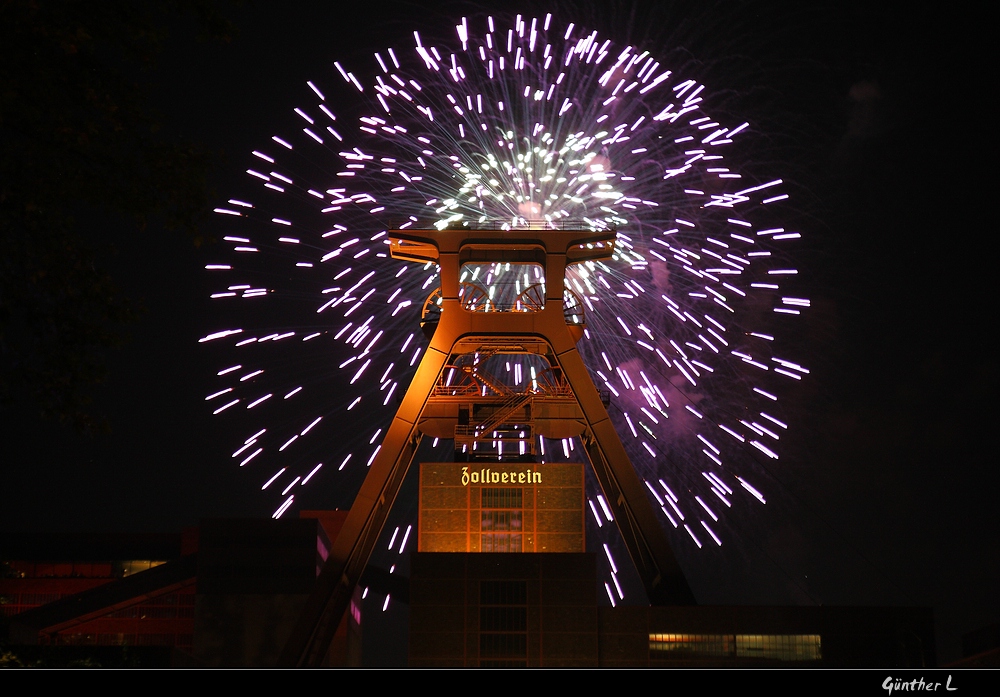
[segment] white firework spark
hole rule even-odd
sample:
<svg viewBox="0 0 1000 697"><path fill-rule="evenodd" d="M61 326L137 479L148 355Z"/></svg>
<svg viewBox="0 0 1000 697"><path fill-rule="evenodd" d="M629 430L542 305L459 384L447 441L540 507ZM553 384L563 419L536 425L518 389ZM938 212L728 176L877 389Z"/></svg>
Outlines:
<svg viewBox="0 0 1000 697"><path fill-rule="evenodd" d="M696 547L722 545L720 514L734 506L764 504L765 496L753 483L754 463L778 458L787 423L779 396L810 372L776 348L810 302L794 291L799 279L783 248L801 235L782 226L783 181L744 170L739 159L740 139L752 137L748 122L712 114L706 87L673 71L650 52L618 45L572 23L561 27L550 16L518 17L507 27L489 17L476 31L463 19L448 49L414 33L413 47L376 51L367 67L333 66L330 84L308 81L310 101L294 109L296 124L252 153L253 193L220 207L230 251L206 266L215 286L211 297L244 322L214 332L201 340L231 347L206 400L215 416L246 420L248 437L234 448L233 461L254 473L276 501L275 518L293 507L298 490L309 484L345 488L348 499L379 448L381 436L426 344L415 318L438 279L435 267L396 263L387 256L388 229L540 222L555 226L571 221L620 231L614 260L573 266L565 283L586 305L588 330L579 347L597 386L613 395L610 411L635 466L668 523ZM509 302L533 282L531 269L496 264L467 269L462 281L476 282L497 305ZM573 441L539 443L548 460L574 458ZM613 518L604 498L594 494L587 503L599 528ZM506 365L517 385L536 378L529 365ZM340 102L362 114L342 113L328 96L348 88L354 96ZM610 550L605 546L612 572L609 599L622 596Z"/></svg>

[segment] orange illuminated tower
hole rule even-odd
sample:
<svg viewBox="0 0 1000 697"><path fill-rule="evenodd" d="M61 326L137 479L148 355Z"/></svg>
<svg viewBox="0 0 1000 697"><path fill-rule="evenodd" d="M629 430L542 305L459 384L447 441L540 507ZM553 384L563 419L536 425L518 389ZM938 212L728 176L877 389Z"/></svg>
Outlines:
<svg viewBox="0 0 1000 697"><path fill-rule="evenodd" d="M285 648L282 665L319 666L348 604L424 435L454 440L458 459L531 460L539 436L558 439L579 437L652 604L694 605L694 597L676 561L639 477L635 472L576 346L586 327L582 301L564 283L567 265L610 258L614 250L616 230L592 231L546 224L506 229L390 230L390 252L395 259L439 265L441 284L425 301L421 321L430 341L319 578L317 586ZM519 356L530 369L519 388L495 379L484 367L491 357ZM468 270L485 265L501 265L511 282L483 287ZM489 476L511 476L504 468L492 468ZM469 473L485 478L487 469L476 466Z"/></svg>

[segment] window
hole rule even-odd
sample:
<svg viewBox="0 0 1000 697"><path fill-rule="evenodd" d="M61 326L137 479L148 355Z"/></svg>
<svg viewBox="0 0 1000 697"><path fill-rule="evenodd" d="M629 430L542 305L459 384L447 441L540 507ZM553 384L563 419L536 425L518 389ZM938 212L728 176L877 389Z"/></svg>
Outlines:
<svg viewBox="0 0 1000 697"><path fill-rule="evenodd" d="M649 634L650 652L665 658L664 653L679 657L715 657L754 658L785 661L817 661L822 659L821 642L821 635L712 635L690 634Z"/></svg>
<svg viewBox="0 0 1000 697"><path fill-rule="evenodd" d="M525 667L527 663L527 632L526 581L482 581L480 585L480 667Z"/></svg>
<svg viewBox="0 0 1000 697"><path fill-rule="evenodd" d="M480 605L526 605L526 581L482 581L480 587Z"/></svg>
<svg viewBox="0 0 1000 697"><path fill-rule="evenodd" d="M821 635L736 635L736 657L755 657L775 659L784 661L815 660L821 660Z"/></svg>
<svg viewBox="0 0 1000 697"><path fill-rule="evenodd" d="M481 493L481 552L522 552L522 524L523 488L482 488Z"/></svg>

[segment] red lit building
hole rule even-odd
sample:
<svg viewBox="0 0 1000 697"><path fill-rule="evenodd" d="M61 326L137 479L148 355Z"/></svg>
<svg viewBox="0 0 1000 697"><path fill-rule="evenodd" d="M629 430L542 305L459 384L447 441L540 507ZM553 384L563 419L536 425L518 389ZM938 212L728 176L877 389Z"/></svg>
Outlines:
<svg viewBox="0 0 1000 697"><path fill-rule="evenodd" d="M294 619L315 582L315 578L347 513L338 511L304 512L299 520L210 520L176 535L45 535L0 537L0 641L27 664L64 665L84 659L84 665L175 666L272 666ZM343 622L328 656L330 665L360 665L360 613L359 609Z"/></svg>

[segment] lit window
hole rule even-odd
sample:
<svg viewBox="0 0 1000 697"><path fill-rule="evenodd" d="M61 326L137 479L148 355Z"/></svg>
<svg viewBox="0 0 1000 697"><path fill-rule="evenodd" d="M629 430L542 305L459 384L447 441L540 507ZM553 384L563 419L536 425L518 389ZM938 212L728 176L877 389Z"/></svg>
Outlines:
<svg viewBox="0 0 1000 697"><path fill-rule="evenodd" d="M753 658L784 661L817 661L822 659L821 635L712 635L690 634L649 634L650 651L677 657L716 657Z"/></svg>
<svg viewBox="0 0 1000 697"><path fill-rule="evenodd" d="M523 490L519 488L483 488L481 495L481 552L522 552L522 522Z"/></svg>

